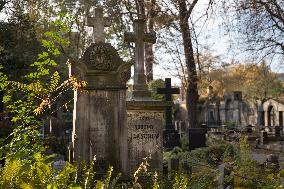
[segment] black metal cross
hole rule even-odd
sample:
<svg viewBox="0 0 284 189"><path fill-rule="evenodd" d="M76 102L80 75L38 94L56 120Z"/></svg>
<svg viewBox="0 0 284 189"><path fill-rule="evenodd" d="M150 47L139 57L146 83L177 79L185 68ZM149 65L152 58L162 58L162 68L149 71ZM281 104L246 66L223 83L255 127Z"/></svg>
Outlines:
<svg viewBox="0 0 284 189"><path fill-rule="evenodd" d="M172 94L179 94L180 92L179 88L172 88L171 83L171 78L165 78L165 88L158 88L157 91L158 94L165 94L166 101L172 101Z"/></svg>
<svg viewBox="0 0 284 189"><path fill-rule="evenodd" d="M165 94L166 101L172 101L172 94L179 94L179 88L172 88L171 83L171 78L166 78L165 81L165 88L157 88L157 93L160 94ZM169 107L166 111L166 129L173 129L172 120L172 107Z"/></svg>
<svg viewBox="0 0 284 189"><path fill-rule="evenodd" d="M165 112L166 114L165 116L166 120L166 124L165 129L163 134L164 138L163 145L164 143L164 148L168 150L172 150L175 146L180 146L180 137L178 133L175 129L174 125L172 122L172 107L168 107ZM166 101L172 101L172 94L179 94L179 88L172 88L171 83L171 78L166 78L165 81L165 88L158 88L157 91L158 94L165 94Z"/></svg>

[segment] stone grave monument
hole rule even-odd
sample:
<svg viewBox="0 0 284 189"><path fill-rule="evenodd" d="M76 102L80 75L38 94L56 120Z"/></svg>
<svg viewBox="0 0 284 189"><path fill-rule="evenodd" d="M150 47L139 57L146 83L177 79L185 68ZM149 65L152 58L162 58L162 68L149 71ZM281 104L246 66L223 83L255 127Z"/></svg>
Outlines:
<svg viewBox="0 0 284 189"><path fill-rule="evenodd" d="M167 107L166 112L166 125L164 131L164 138L163 142L164 144L164 148L168 150L172 150L175 146L180 146L180 136L177 130L175 130L175 125L173 124L172 117L172 107ZM172 102L172 94L179 94L179 88L172 88L171 83L171 78L166 78L165 81L165 88L158 88L157 91L158 94L165 94L165 100L169 102Z"/></svg>
<svg viewBox="0 0 284 189"><path fill-rule="evenodd" d="M105 26L103 15L101 7L95 9L97 17L88 19L88 25L97 27L94 31L94 42L85 51L82 58L77 62L70 62L70 75L74 76L88 82L83 91L74 91L73 131L72 136L72 143L73 147L71 157L77 163L84 161L88 163L92 161L95 155L96 162L95 167L96 175L105 173L109 166L113 166L116 173L121 172L125 177L129 177L129 161L127 137L126 112L126 83L130 77L130 70L131 64L123 61L119 56L115 48L108 43L105 43L103 27Z"/></svg>
<svg viewBox="0 0 284 189"><path fill-rule="evenodd" d="M126 32L124 38L125 42L135 42L135 53L134 76L134 80L132 98L127 101L127 118L128 136L129 158L130 170L133 174L146 157L150 158L149 163L151 168L162 173L162 166L163 158L162 154L163 146L164 113L167 107L171 106L170 102L155 101L150 98L151 94L148 89L144 68L144 42L153 43L157 42L155 32L149 33L144 33L145 20L139 19L134 21L134 32Z"/></svg>

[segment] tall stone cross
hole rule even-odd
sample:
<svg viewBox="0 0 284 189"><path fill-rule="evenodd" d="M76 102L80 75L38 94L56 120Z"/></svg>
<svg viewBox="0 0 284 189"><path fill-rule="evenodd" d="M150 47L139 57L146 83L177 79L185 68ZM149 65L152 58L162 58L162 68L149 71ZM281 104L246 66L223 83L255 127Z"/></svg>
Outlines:
<svg viewBox="0 0 284 189"><path fill-rule="evenodd" d="M158 94L165 94L166 101L172 101L172 94L179 94L180 92L179 88L172 88L171 83L171 78L166 78L165 81L165 88L158 88L157 91ZM166 111L166 129L173 129L172 122L172 107L168 107Z"/></svg>
<svg viewBox="0 0 284 189"><path fill-rule="evenodd" d="M105 42L105 36L104 27L109 27L110 25L110 21L108 17L103 17L103 9L101 6L97 6L95 9L95 17L88 17L87 20L87 26L93 27L93 41L96 43L101 42Z"/></svg>
<svg viewBox="0 0 284 189"><path fill-rule="evenodd" d="M156 44L156 34L155 32L147 33L144 32L145 20L143 19L138 19L134 21L134 32L126 32L124 35L124 41L127 42L134 42L135 44L135 54L134 75L133 96L134 97L149 97L150 93L146 84L146 77L144 69L144 44L145 42L154 44L155 42Z"/></svg>

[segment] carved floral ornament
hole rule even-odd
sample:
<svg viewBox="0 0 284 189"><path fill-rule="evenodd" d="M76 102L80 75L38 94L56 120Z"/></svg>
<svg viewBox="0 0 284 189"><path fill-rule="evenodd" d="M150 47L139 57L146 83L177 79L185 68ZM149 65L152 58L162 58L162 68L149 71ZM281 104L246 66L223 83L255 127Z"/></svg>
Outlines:
<svg viewBox="0 0 284 189"><path fill-rule="evenodd" d="M104 71L112 71L117 69L122 62L121 58L119 57L118 53L115 48L110 45L112 44L106 43L96 43L91 45L91 46L87 48L83 56L83 59L87 66L90 66L92 69Z"/></svg>

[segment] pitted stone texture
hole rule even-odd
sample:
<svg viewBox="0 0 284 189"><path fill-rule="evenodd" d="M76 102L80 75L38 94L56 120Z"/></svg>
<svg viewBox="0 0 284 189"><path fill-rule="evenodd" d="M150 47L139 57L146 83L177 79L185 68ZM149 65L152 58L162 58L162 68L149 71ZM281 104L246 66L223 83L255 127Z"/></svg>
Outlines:
<svg viewBox="0 0 284 189"><path fill-rule="evenodd" d="M128 137L130 164L131 169L131 173L134 173L142 162L144 158L149 158L148 163L150 164L150 168L157 171L162 171L162 160L163 138L163 132L162 134L163 127L164 113L160 111L137 111L128 111L127 115L128 117Z"/></svg>
<svg viewBox="0 0 284 189"><path fill-rule="evenodd" d="M90 47L87 48L83 56L83 60L85 64L89 67L94 70L109 71L113 71L117 69L123 62L115 48L111 46L112 45L108 43L104 43L100 42L101 43L92 43Z"/></svg>
<svg viewBox="0 0 284 189"><path fill-rule="evenodd" d="M82 161L91 162L95 155L96 157L95 170L97 175L104 174L107 170L109 166L113 166L115 174L121 172L126 179L129 175L127 136L126 113L126 83L130 76L129 74L131 65L131 62L124 62L119 56L114 47L107 43L98 42L100 43L93 43L85 52L83 57L77 62L71 62L70 71L71 75L78 76L88 84L82 88L86 91L75 91L74 96L73 131L73 159L78 163Z"/></svg>
<svg viewBox="0 0 284 189"><path fill-rule="evenodd" d="M164 119L165 113L166 108L171 106L173 104L170 102L166 102L150 100L138 101L127 101L127 118L128 140L128 145L130 168L130 172L133 174L144 160L144 158L150 158L148 162L152 171L162 172L162 168L163 158L162 154L163 148L163 132L165 123Z"/></svg>
<svg viewBox="0 0 284 189"><path fill-rule="evenodd" d="M98 175L106 172L109 166L113 166L116 173L123 173L123 176L127 176L129 171L128 162L127 134L126 119L125 94L125 90L115 91L91 90L86 93L75 91L75 101L73 123L73 138L74 160L79 163L83 160L90 164L95 155L96 157L95 169Z"/></svg>

